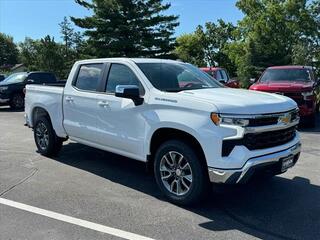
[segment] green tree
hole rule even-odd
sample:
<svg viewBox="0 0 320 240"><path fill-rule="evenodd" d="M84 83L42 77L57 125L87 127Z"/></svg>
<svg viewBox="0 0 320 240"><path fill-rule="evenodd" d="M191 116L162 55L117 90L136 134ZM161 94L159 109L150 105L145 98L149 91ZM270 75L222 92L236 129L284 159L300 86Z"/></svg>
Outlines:
<svg viewBox="0 0 320 240"><path fill-rule="evenodd" d="M0 33L0 67L1 69L5 69L10 68L10 67L18 62L18 57L19 53L16 45L13 41L13 38L3 33Z"/></svg>
<svg viewBox="0 0 320 240"><path fill-rule="evenodd" d="M176 39L176 44L175 53L179 59L183 60L182 61L191 63L200 67L202 66L206 66L205 59L203 44L199 35L195 33L190 33L192 34L184 34L180 36Z"/></svg>
<svg viewBox="0 0 320 240"><path fill-rule="evenodd" d="M68 21L67 17L64 17L64 19L60 24L59 22L60 30L61 35L62 33L62 38L64 42L65 46L65 55L68 56L69 54L70 48L72 47L74 35L74 30L71 25L72 24Z"/></svg>
<svg viewBox="0 0 320 240"><path fill-rule="evenodd" d="M315 18L310 9L310 4L305 0L239 0L236 5L246 15L238 24L238 28L232 32L236 39L233 43L228 44L227 51L232 60L237 64L238 74L244 86L248 86L248 81L250 77L255 77L260 74L263 69L272 65L277 65L292 64L294 57L294 49L309 41L314 41L316 27ZM308 48L305 44L302 48Z"/></svg>
<svg viewBox="0 0 320 240"><path fill-rule="evenodd" d="M161 0L92 0L92 2L88 2L84 0L75 0L78 4L93 11L93 16L82 18L71 17L71 20L79 27L86 29L84 33L88 38L88 43L93 50L92 54L98 57L105 57L124 56L128 57L153 56L161 56L170 54L174 47L174 42L175 38L173 36L174 30L178 23L177 21L178 17L173 15L164 15L163 12L171 7L169 3L163 4Z"/></svg>
<svg viewBox="0 0 320 240"><path fill-rule="evenodd" d="M48 35L43 38L39 40L33 40L30 38L26 38L24 42L20 43L19 48L20 46L20 57L23 63L27 66L28 70L33 71L46 71L55 73L59 77L64 77L65 62L64 53L64 46L61 44L55 42L54 38Z"/></svg>
<svg viewBox="0 0 320 240"><path fill-rule="evenodd" d="M233 41L233 37L232 33L235 28L231 23L226 23L220 18L217 23L208 22L205 24L205 28L198 26L197 31L196 29L196 34L200 36L202 44L204 49L205 61L211 66L218 66L225 67L229 72L232 76L235 73L236 69L234 64L231 60L227 54L226 50L227 44Z"/></svg>

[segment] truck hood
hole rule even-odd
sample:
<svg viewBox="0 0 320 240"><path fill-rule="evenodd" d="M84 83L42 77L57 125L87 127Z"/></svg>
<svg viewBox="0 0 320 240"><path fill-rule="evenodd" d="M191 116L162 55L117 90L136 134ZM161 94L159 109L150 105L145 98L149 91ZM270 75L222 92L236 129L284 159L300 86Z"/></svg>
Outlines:
<svg viewBox="0 0 320 240"><path fill-rule="evenodd" d="M253 84L250 88L250 90L255 90L273 92L296 92L309 91L313 88L313 84L315 84L311 81L307 81L303 82L301 81L297 82L287 81L270 81L263 83L259 83Z"/></svg>
<svg viewBox="0 0 320 240"><path fill-rule="evenodd" d="M214 88L212 89L206 89L183 91L179 93L181 94L188 95L197 99L212 103L217 108L220 113L231 114L264 114L271 113L284 112L293 109L297 107L296 103L291 99L287 97L280 95L248 90L241 89L223 88Z"/></svg>

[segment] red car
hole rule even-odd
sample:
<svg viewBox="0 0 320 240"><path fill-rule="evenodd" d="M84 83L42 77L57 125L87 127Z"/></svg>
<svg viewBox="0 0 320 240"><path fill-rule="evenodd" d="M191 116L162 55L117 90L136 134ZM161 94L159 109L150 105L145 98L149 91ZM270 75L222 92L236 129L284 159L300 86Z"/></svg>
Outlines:
<svg viewBox="0 0 320 240"><path fill-rule="evenodd" d="M320 79L317 79L314 71L312 67L304 66L276 66L274 67L270 67L266 69L257 82L250 86L250 90L255 90L279 94L287 96L291 98L296 101L299 107L300 111L300 116L308 121L311 125L315 125L316 114L319 110L320 96Z"/></svg>
<svg viewBox="0 0 320 240"><path fill-rule="evenodd" d="M202 67L201 70L207 73L217 80L222 83L226 86L233 88L239 88L239 83L238 81L234 79L230 79L228 72L227 73L226 69L218 67Z"/></svg>

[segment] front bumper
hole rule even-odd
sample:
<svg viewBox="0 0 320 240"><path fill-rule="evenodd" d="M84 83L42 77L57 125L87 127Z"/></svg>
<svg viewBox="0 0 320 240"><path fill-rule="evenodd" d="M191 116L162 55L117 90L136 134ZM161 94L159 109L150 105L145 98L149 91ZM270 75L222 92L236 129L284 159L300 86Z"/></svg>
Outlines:
<svg viewBox="0 0 320 240"><path fill-rule="evenodd" d="M301 143L299 142L287 149L277 152L273 153L248 159L247 161L241 169L222 169L208 168L209 176L211 182L215 183L219 183L234 184L246 182L253 174L253 173L257 171L268 167L272 167L272 168L280 171L281 167L281 160L291 155L295 156L294 157L294 164L296 163L299 157L301 149Z"/></svg>

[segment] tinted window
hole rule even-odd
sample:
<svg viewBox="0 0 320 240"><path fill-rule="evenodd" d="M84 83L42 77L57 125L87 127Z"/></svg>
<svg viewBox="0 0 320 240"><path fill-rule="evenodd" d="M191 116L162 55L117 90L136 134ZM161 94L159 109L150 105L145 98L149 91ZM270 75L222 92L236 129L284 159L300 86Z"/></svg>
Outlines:
<svg viewBox="0 0 320 240"><path fill-rule="evenodd" d="M219 81L223 79L223 77L220 70L216 72L216 79Z"/></svg>
<svg viewBox="0 0 320 240"><path fill-rule="evenodd" d="M34 82L39 84L46 83L55 83L56 81L56 79L54 75L50 73L31 73L28 77L28 79L34 80Z"/></svg>
<svg viewBox="0 0 320 240"><path fill-rule="evenodd" d="M89 91L96 91L99 83L99 80L103 70L103 64L89 64L87 65L81 65L77 78L75 85L78 89Z"/></svg>
<svg viewBox="0 0 320 240"><path fill-rule="evenodd" d="M140 89L140 93L143 94L143 88L140 82L136 76L129 67L126 66L121 64L112 64L111 67L108 78L107 83L106 91L109 92L114 93L117 85L135 85L139 87Z"/></svg>
<svg viewBox="0 0 320 240"><path fill-rule="evenodd" d="M170 63L141 63L137 64L155 88L156 88L162 91L177 92L184 90L200 89L204 88L208 88L221 87L222 85L213 80L210 76L199 69L193 66L193 65L175 62Z"/></svg>
<svg viewBox="0 0 320 240"><path fill-rule="evenodd" d="M222 80L223 79L227 81L229 79L227 74L225 70L220 70L222 76Z"/></svg>
<svg viewBox="0 0 320 240"><path fill-rule="evenodd" d="M269 81L311 81L311 77L310 70L306 69L270 69L266 70L260 80L260 81L264 82Z"/></svg>

